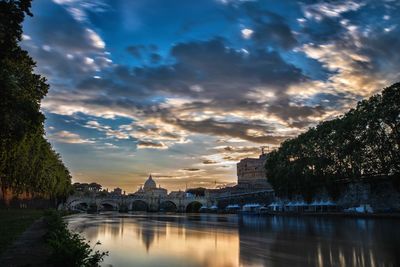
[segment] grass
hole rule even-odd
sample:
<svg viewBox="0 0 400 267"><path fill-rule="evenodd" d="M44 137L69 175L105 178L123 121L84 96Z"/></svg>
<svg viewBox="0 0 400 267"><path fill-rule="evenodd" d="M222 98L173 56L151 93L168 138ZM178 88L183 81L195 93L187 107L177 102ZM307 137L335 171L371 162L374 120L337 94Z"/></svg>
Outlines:
<svg viewBox="0 0 400 267"><path fill-rule="evenodd" d="M2 254L18 237L21 234L37 219L44 215L42 210L24 209L0 209L0 254Z"/></svg>

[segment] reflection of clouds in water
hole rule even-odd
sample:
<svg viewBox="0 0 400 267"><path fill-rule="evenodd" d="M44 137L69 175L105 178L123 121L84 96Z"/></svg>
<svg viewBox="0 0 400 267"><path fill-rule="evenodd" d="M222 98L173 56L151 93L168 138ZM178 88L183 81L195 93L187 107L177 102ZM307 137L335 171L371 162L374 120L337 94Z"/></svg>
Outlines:
<svg viewBox="0 0 400 267"><path fill-rule="evenodd" d="M86 238L93 241L101 240L102 246L98 249L110 251L110 256L105 260L104 265L111 264L115 266L129 266L133 264L139 266L238 266L238 242L237 229L230 226L234 222L226 216L218 218L214 216L209 217L205 215L195 216L170 215L164 216L156 214L138 215L130 215L108 214L91 218L86 215L79 215L69 222L72 229L77 222Z"/></svg>
<svg viewBox="0 0 400 267"><path fill-rule="evenodd" d="M396 221L385 220L305 217L271 217L224 215L183 215L179 214L163 215L155 214L129 215L109 214L107 215L79 215L70 217L70 227L82 230L84 235L93 242L100 240L103 245L98 249L110 251L110 255L104 263L119 266L255 266L380 266L384 263L389 266L397 266L400 262L400 258L396 254L400 241L400 234L396 227Z"/></svg>

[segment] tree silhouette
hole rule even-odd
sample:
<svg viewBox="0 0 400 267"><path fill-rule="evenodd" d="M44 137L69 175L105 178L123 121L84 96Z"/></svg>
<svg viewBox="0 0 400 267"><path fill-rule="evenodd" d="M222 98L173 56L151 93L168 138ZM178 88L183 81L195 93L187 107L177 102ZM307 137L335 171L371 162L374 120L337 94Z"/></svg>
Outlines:
<svg viewBox="0 0 400 267"><path fill-rule="evenodd" d="M338 192L338 184L342 181L354 181L362 179L373 181L383 177L392 179L395 184L399 184L400 166L400 82L384 89L381 94L374 95L367 100L360 101L355 109L352 109L342 116L333 120L324 122L293 139L288 140L282 143L279 149L268 154L266 165L267 175L278 195L289 197L295 194L302 194L308 201L317 193L325 190L335 197Z"/></svg>
<svg viewBox="0 0 400 267"><path fill-rule="evenodd" d="M71 178L69 172L62 162L60 157L52 148L45 138L44 125L45 116L40 111L40 102L46 94L49 88L45 78L40 75L34 73L35 63L28 53L19 46L22 36L22 23L26 15L32 16L30 11L31 1L27 0L14 1L10 0L6 1L2 0L0 4L0 92L1 96L0 107L0 183L3 194L8 188L15 193L27 192L46 197L56 197L65 196L69 191Z"/></svg>

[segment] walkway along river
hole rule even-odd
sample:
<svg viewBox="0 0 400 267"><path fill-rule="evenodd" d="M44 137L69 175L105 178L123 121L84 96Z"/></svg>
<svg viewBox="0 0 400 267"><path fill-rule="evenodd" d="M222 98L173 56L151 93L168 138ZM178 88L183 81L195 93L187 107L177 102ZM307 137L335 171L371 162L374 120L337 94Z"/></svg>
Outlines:
<svg viewBox="0 0 400 267"><path fill-rule="evenodd" d="M98 249L110 251L110 255L105 260L103 266L210 266L220 267L231 266L400 266L400 232L398 219L366 218L295 217L222 215L214 214L131 214L106 213L102 214L78 214L67 217L70 228L81 233L93 243L100 239L102 244Z"/></svg>

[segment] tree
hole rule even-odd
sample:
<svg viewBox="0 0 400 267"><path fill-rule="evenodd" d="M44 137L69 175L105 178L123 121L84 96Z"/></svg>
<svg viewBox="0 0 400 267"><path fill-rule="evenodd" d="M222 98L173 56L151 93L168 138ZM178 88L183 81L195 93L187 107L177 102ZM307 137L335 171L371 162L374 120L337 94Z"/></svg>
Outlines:
<svg viewBox="0 0 400 267"><path fill-rule="evenodd" d="M267 174L271 183L278 195L289 197L295 194L302 194L305 199L311 199L317 192L328 191L334 198L338 192L338 183L343 180L354 181L368 177L373 180L380 179L380 177L391 177L399 184L400 166L400 82L382 90L381 94L375 95L366 100L359 102L356 108L349 111L339 118L321 123L295 138L282 143L279 149L268 154L266 165Z"/></svg>
<svg viewBox="0 0 400 267"><path fill-rule="evenodd" d="M29 10L31 5L29 0L13 1L0 1L0 86L1 90L0 115L0 137L3 142L19 141L26 134L42 127L44 120L44 116L40 111L40 101L46 95L48 88L45 78L34 73L33 70L35 63L25 50L21 49L20 44L22 32L22 23L26 15L32 16Z"/></svg>
<svg viewBox="0 0 400 267"><path fill-rule="evenodd" d="M30 10L31 0L1 0L0 5L0 92L1 96L0 107L0 183L3 193L9 188L15 193L26 192L52 198L64 196L70 191L70 182L71 178L67 168L63 164L60 157L52 148L44 136L44 123L45 117L40 111L40 102L47 93L49 87L44 77L34 73L35 61L19 45L22 35L22 23L26 15L32 16Z"/></svg>

